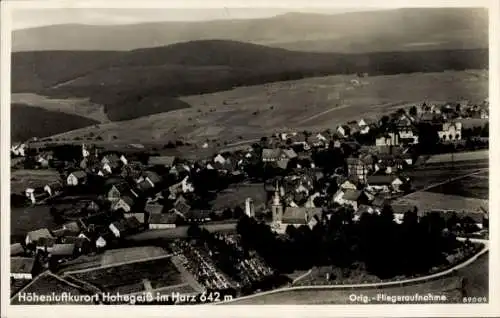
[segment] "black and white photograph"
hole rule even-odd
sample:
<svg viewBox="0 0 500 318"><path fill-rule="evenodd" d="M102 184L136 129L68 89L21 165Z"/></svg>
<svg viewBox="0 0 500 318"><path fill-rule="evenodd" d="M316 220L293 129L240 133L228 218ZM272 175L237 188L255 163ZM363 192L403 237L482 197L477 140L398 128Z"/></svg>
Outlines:
<svg viewBox="0 0 500 318"><path fill-rule="evenodd" d="M2 8L2 60L9 70L2 70L2 223L3 282L9 281L1 302L13 310L31 305L85 305L82 310L93 306L120 305L147 310L156 306L175 308L234 305L352 305L453 305L464 304L493 312L492 273L490 249L490 118L494 119L490 103L498 102L491 89L491 28L492 8L484 1L472 6L374 6L314 6L303 0L300 6L231 6L231 2L212 6L121 6L118 1L107 7L60 3L56 6L29 5L31 1L7 1Z"/></svg>

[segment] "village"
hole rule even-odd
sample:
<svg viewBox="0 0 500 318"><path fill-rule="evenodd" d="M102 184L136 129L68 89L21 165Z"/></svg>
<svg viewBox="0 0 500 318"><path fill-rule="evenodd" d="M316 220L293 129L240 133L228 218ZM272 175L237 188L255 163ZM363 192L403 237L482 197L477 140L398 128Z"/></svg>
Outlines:
<svg viewBox="0 0 500 318"><path fill-rule="evenodd" d="M98 255L110 250L132 246L128 238L149 233L173 233L167 246L174 256L177 269L191 279L192 293L213 290L248 289L245 294L285 284L275 267L256 251L247 256L244 242L234 233L239 220L244 217L267 224L277 236L286 236L303 227L311 229L329 220L339 211L349 210L355 223L367 214L380 215L389 205L394 213L394 223L402 223L406 212L415 210L414 206L393 205L394 200L416 190L408 173L427 156L442 153L456 153L488 148L488 100L474 106L465 101L437 105L424 103L377 118L361 118L324 131L278 131L274 135L262 137L260 142L217 153L209 158L193 160L167 155L146 154L140 149L134 152L110 151L89 143L74 145L49 145L33 148L28 142L11 146L11 169L37 169L57 170L61 180L42 185L28 186L23 193L11 193L11 204L22 206L48 206L59 227L33 229L26 234L24 240L11 244L11 297L48 271L54 274L84 255ZM266 200L258 200L251 196L241 198L239 205L215 210L210 204L220 191L237 184L261 184L266 194ZM437 212L446 220L458 214L460 219L472 220L470 233L487 229L488 210L483 211L419 210L418 217ZM133 283L142 285L129 293L151 288L138 277ZM218 233L209 229L221 225L234 230ZM161 278L150 276L151 281ZM154 271L163 271L158 266ZM207 142L202 148L211 146Z"/></svg>

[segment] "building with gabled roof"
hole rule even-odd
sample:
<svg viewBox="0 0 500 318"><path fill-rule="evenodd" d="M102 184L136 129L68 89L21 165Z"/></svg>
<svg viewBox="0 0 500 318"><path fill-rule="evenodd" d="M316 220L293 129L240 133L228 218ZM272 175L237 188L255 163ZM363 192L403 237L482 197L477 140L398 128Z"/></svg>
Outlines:
<svg viewBox="0 0 500 318"><path fill-rule="evenodd" d="M35 259L26 257L10 257L10 277L14 279L31 280L33 277L35 265Z"/></svg>
<svg viewBox="0 0 500 318"><path fill-rule="evenodd" d="M160 214L151 214L149 219L148 224L150 230L161 229L174 228L176 227L176 223L179 217L180 216L174 213L162 213Z"/></svg>
<svg viewBox="0 0 500 318"><path fill-rule="evenodd" d="M169 168L173 167L176 161L176 157L174 156L150 156L148 160L148 165L151 166L160 166L164 167Z"/></svg>
<svg viewBox="0 0 500 318"><path fill-rule="evenodd" d="M85 171L77 170L78 171L71 172L67 177L67 184L70 186L75 186L85 184L87 180L87 174Z"/></svg>

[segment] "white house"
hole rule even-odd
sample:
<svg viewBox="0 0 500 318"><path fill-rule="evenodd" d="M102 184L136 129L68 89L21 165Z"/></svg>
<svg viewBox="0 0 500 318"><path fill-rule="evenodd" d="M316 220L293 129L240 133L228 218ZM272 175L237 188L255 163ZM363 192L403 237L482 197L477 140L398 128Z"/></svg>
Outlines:
<svg viewBox="0 0 500 318"><path fill-rule="evenodd" d="M226 161L226 159L220 154L218 154L214 159L213 161L216 163L224 164Z"/></svg>
<svg viewBox="0 0 500 318"><path fill-rule="evenodd" d="M395 146L399 145L399 141L400 137L398 133L390 132L376 138L375 146Z"/></svg>
<svg viewBox="0 0 500 318"><path fill-rule="evenodd" d="M103 248L105 247L107 243L105 239L101 236L99 236L99 237L96 241L95 243L97 248Z"/></svg>
<svg viewBox="0 0 500 318"><path fill-rule="evenodd" d="M23 280L31 280L33 277L33 273L35 262L35 258L19 257L10 257L10 277L14 279Z"/></svg>
<svg viewBox="0 0 500 318"><path fill-rule="evenodd" d="M121 155L120 157L120 161L124 164L122 165L127 165L128 163L128 161L124 155Z"/></svg>
<svg viewBox="0 0 500 318"><path fill-rule="evenodd" d="M353 190L357 190L357 186L352 181L348 180L346 180L340 185L340 189L345 190L349 189Z"/></svg>
<svg viewBox="0 0 500 318"><path fill-rule="evenodd" d="M438 132L439 138L443 141L454 141L461 140L462 138L462 123L460 122L448 122L443 124L442 129Z"/></svg>
<svg viewBox="0 0 500 318"><path fill-rule="evenodd" d="M31 188L27 188L25 191L25 193L26 197L30 200L32 204L34 204L36 203L35 192L34 194L35 190L36 189Z"/></svg>
<svg viewBox="0 0 500 318"><path fill-rule="evenodd" d="M26 144L22 143L21 144L17 144L12 146L11 149L12 154L16 156L25 156L25 151L27 147Z"/></svg>
<svg viewBox="0 0 500 318"><path fill-rule="evenodd" d="M71 173L70 173L67 178L67 184L70 186L76 186L81 184L85 184L87 175L86 174L84 171L75 171Z"/></svg>
<svg viewBox="0 0 500 318"><path fill-rule="evenodd" d="M151 230L162 229L175 228L176 226L177 214L173 213L164 213L160 214L151 214L149 220L149 229Z"/></svg>

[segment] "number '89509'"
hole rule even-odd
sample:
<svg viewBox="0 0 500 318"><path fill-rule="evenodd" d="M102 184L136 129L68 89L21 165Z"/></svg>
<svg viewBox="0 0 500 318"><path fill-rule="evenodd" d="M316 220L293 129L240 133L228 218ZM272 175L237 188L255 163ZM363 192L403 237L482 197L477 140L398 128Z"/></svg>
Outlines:
<svg viewBox="0 0 500 318"><path fill-rule="evenodd" d="M463 297L463 303L487 303L487 298L485 297Z"/></svg>

